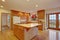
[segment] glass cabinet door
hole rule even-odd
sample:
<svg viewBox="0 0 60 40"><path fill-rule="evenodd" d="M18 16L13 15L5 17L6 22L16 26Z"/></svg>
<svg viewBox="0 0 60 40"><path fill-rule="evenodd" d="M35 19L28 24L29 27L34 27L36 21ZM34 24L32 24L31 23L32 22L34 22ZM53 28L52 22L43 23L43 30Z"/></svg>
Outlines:
<svg viewBox="0 0 60 40"><path fill-rule="evenodd" d="M60 13L59 15L59 29L60 27Z"/></svg>
<svg viewBox="0 0 60 40"><path fill-rule="evenodd" d="M51 14L53 15L49 15L49 27L52 28L56 28L56 14Z"/></svg>

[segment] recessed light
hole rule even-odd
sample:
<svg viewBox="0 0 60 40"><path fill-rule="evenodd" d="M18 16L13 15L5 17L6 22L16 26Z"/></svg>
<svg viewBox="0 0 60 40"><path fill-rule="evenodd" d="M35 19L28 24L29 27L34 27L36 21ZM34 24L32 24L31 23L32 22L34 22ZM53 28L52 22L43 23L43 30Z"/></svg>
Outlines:
<svg viewBox="0 0 60 40"><path fill-rule="evenodd" d="M2 0L2 2L5 2L5 0Z"/></svg>
<svg viewBox="0 0 60 40"><path fill-rule="evenodd" d="M38 7L38 5L35 6Z"/></svg>
<svg viewBox="0 0 60 40"><path fill-rule="evenodd" d="M30 0L27 0L28 3Z"/></svg>
<svg viewBox="0 0 60 40"><path fill-rule="evenodd" d="M3 8L2 4L0 7Z"/></svg>

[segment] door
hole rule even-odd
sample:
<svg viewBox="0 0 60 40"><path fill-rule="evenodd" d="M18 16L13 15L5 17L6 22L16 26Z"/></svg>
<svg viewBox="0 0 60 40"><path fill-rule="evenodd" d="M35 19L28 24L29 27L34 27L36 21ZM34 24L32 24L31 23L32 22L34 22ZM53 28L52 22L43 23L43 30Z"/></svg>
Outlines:
<svg viewBox="0 0 60 40"><path fill-rule="evenodd" d="M56 28L56 14L52 14L50 15L49 16L49 28Z"/></svg>
<svg viewBox="0 0 60 40"><path fill-rule="evenodd" d="M1 25L2 25L1 28L2 26L2 31L9 29L10 29L10 14L6 13L2 13L1 16L1 22L2 20Z"/></svg>
<svg viewBox="0 0 60 40"><path fill-rule="evenodd" d="M48 28L55 29L56 29L60 30L60 13L50 13L52 14L48 14Z"/></svg>

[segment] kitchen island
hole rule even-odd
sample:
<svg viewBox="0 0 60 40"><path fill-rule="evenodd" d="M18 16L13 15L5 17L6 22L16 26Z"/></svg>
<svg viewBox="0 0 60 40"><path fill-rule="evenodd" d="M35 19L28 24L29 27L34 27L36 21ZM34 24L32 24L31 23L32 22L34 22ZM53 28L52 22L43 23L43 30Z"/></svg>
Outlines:
<svg viewBox="0 0 60 40"><path fill-rule="evenodd" d="M13 28L15 36L20 40L31 40L34 36L38 35L38 30L37 26L41 24L35 23L30 23L28 24L14 24Z"/></svg>

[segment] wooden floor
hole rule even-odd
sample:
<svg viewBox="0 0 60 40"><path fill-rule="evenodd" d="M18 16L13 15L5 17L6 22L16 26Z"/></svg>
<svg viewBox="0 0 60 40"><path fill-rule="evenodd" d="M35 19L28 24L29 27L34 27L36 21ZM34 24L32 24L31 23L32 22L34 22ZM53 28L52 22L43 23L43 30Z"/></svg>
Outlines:
<svg viewBox="0 0 60 40"><path fill-rule="evenodd" d="M18 40L13 33L13 31L11 30L5 30L7 31L0 32L0 40ZM43 32L41 31L39 31L39 35L43 36ZM46 36L42 37L45 39L46 39Z"/></svg>
<svg viewBox="0 0 60 40"><path fill-rule="evenodd" d="M7 31L0 32L0 40L18 40L14 35L12 31L10 30L5 30Z"/></svg>
<svg viewBox="0 0 60 40"><path fill-rule="evenodd" d="M44 40L60 40L60 31L52 30L48 30L50 31L39 31L39 38L42 38ZM12 30L5 30L7 31L0 32L0 40L18 40L14 35Z"/></svg>

